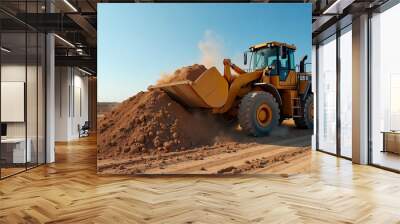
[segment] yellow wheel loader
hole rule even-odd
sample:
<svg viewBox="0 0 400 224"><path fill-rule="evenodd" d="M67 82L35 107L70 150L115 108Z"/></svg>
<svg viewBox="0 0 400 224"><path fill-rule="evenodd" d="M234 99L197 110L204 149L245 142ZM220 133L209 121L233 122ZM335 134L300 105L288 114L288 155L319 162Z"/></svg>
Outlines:
<svg viewBox="0 0 400 224"><path fill-rule="evenodd" d="M303 56L297 72L294 54L296 46L279 42L268 42L252 46L244 54L244 62L246 66L249 52L250 56L249 70L245 71L234 64L228 59L224 59L224 72L223 76L214 66L207 70L194 81L184 81L155 86L149 88L160 88L165 91L174 99L189 107L208 108L214 113L237 117L242 130L254 136L262 136L269 133L285 119L293 118L298 128L313 128L313 95L311 91L311 75L305 71L305 61L308 56Z"/></svg>

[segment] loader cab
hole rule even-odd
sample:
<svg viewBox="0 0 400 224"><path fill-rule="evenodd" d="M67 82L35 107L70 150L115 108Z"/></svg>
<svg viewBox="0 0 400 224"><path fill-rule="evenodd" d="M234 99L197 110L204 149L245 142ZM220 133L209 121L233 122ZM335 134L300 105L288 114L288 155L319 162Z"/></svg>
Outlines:
<svg viewBox="0 0 400 224"><path fill-rule="evenodd" d="M294 54L295 50L294 46L284 44L275 42L271 42L250 47L249 52L251 53L249 67L249 71L263 70L268 67L271 69L270 76L279 76L280 80L284 81L289 73L289 71L295 71L296 69ZM247 64L247 51L244 56L244 64Z"/></svg>
<svg viewBox="0 0 400 224"><path fill-rule="evenodd" d="M268 67L272 68L271 69L271 74L277 74L278 70L279 63L278 60L278 48L276 47L272 47L268 48L256 49L253 51L249 51L251 52L249 70L251 71L262 70Z"/></svg>

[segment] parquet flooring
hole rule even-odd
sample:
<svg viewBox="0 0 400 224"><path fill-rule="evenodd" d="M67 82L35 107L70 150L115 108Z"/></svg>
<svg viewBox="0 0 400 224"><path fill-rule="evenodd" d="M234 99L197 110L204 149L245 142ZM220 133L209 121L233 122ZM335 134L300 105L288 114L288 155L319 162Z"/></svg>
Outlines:
<svg viewBox="0 0 400 224"><path fill-rule="evenodd" d="M400 223L400 175L372 167L355 165L348 161L318 152L312 152L311 161L298 160L305 165L300 167L303 171L305 166L309 166L307 173L294 175L260 174L222 177L204 176L131 177L123 176L97 176L96 171L96 139L92 137L68 144L57 144L56 163L40 167L0 181L0 223L375 223Z"/></svg>

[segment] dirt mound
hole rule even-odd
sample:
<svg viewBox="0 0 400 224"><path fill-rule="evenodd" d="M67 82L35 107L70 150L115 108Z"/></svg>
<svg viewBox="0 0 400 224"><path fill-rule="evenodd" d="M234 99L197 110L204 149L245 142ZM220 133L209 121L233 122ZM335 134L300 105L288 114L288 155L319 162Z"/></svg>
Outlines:
<svg viewBox="0 0 400 224"><path fill-rule="evenodd" d="M124 157L137 154L151 154L163 152L169 152L180 151L202 145L212 144L216 134L215 121L214 117L198 111L189 111L169 97L166 93L157 89L146 92L141 92L137 95L133 96L121 103L99 120L99 140L98 144L99 158ZM207 69L202 65L195 64L176 70L173 74L161 81L164 83L186 80L195 80Z"/></svg>
<svg viewBox="0 0 400 224"><path fill-rule="evenodd" d="M173 82L182 81L186 80L195 81L206 69L207 68L203 65L193 64L195 65L183 67L179 69L176 70L173 74L169 75L164 75L157 81L157 85L170 83Z"/></svg>
<svg viewBox="0 0 400 224"><path fill-rule="evenodd" d="M99 137L100 141L98 147L100 158L119 157L125 157L128 155L178 151L202 145L212 144L215 134L216 136L214 120L199 112L189 112L179 104L173 100L164 92L160 90L153 90L148 92L142 92L128 99L117 106L114 110L99 121Z"/></svg>

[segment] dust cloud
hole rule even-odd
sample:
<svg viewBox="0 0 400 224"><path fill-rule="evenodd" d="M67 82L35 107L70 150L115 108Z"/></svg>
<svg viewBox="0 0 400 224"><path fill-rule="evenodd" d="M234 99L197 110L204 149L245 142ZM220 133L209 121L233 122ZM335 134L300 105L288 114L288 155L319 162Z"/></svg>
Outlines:
<svg viewBox="0 0 400 224"><path fill-rule="evenodd" d="M157 80L156 85L159 85L173 83L186 80L189 81L195 81L205 70L206 72L206 68L204 65L194 64L195 65L187 66L183 67L176 70L172 74L168 74L164 73L161 76L159 80Z"/></svg>
<svg viewBox="0 0 400 224"><path fill-rule="evenodd" d="M210 30L205 31L202 39L198 42L197 46L200 52L200 57L195 64L199 64L203 66L207 69L214 66L220 71L223 72L223 61L224 57L223 52L223 43L220 37L214 32ZM180 72L178 70L174 72L163 72L160 74L160 78L156 81L156 85L160 85L170 83L176 81L180 81L185 79L181 77L181 80L176 80L177 78L176 72Z"/></svg>
<svg viewBox="0 0 400 224"><path fill-rule="evenodd" d="M164 73L161 73L160 78L156 81L156 85L160 85L164 84L171 83L173 78L174 78L174 75L166 72L162 72Z"/></svg>
<svg viewBox="0 0 400 224"><path fill-rule="evenodd" d="M198 42L198 48L200 51L200 59L199 63L204 65L208 68L213 66L217 66L218 70L222 71L222 65L224 57L223 54L223 43L220 37L214 32L210 30L207 30L204 34L203 39Z"/></svg>

